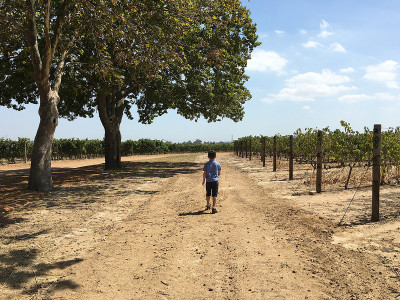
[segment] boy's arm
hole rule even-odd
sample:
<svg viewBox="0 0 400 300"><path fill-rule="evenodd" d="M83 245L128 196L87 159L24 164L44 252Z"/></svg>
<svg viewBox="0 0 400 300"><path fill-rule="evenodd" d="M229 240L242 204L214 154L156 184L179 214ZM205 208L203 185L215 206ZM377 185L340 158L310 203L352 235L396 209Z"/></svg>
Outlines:
<svg viewBox="0 0 400 300"><path fill-rule="evenodd" d="M202 185L206 184L205 183L206 175L206 171L203 171L203 178Z"/></svg>

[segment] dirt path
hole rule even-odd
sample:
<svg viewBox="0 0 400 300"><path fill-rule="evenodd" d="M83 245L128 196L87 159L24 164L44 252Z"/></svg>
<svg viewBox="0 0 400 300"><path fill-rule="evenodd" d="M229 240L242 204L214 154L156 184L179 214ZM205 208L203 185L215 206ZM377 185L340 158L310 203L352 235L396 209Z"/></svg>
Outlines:
<svg viewBox="0 0 400 300"><path fill-rule="evenodd" d="M399 281L378 255L347 249L331 242L335 228L330 221L293 206L289 200L279 196L279 185L262 186L246 172L232 164L230 155L219 157L223 167L218 202L219 214L213 215L204 211L204 189L201 185L201 163L206 157L182 156L134 164L111 177L58 190L7 216L8 224L1 228L0 277L0 295L13 299L173 299L393 299L399 295Z"/></svg>

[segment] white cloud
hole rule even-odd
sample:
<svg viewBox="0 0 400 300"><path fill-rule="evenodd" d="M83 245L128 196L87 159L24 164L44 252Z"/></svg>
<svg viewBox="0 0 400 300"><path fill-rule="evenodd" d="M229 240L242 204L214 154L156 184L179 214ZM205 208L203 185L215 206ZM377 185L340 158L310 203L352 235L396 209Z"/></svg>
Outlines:
<svg viewBox="0 0 400 300"><path fill-rule="evenodd" d="M351 94L347 95L343 95L337 99L341 102L352 103L356 103L375 99L373 98L375 97L364 94Z"/></svg>
<svg viewBox="0 0 400 300"><path fill-rule="evenodd" d="M346 53L346 51L344 47L340 44L336 42L334 44L333 42L330 46L330 49L336 52L345 53Z"/></svg>
<svg viewBox="0 0 400 300"><path fill-rule="evenodd" d="M321 20L320 25L321 30L327 29L329 27L329 23L327 21L323 20Z"/></svg>
<svg viewBox="0 0 400 300"><path fill-rule="evenodd" d="M271 51L260 50L256 49L252 54L252 58L248 61L247 70L252 71L257 71L262 72L273 71L279 73L277 74L282 74L285 66L287 65L288 61L275 52Z"/></svg>
<svg viewBox="0 0 400 300"><path fill-rule="evenodd" d="M371 95L361 94L352 94L344 95L338 98L339 102L353 103L357 103L370 100L384 102L394 102L396 101L400 103L400 95L396 95L384 92L380 93L376 93Z"/></svg>
<svg viewBox="0 0 400 300"><path fill-rule="evenodd" d="M279 30L275 30L275 33L279 36L283 36L285 33L285 31Z"/></svg>
<svg viewBox="0 0 400 300"><path fill-rule="evenodd" d="M311 106L307 105L302 107L304 110L311 110Z"/></svg>
<svg viewBox="0 0 400 300"><path fill-rule="evenodd" d="M329 32L325 30L321 31L318 35L318 37L325 38L326 38L331 35L333 35L333 32Z"/></svg>
<svg viewBox="0 0 400 300"><path fill-rule="evenodd" d="M340 73L351 73L355 72L354 68L350 67L346 68L344 68L340 70Z"/></svg>
<svg viewBox="0 0 400 300"><path fill-rule="evenodd" d="M308 42L303 44L303 47L308 48L317 48L323 46L319 43L314 41L308 41Z"/></svg>
<svg viewBox="0 0 400 300"><path fill-rule="evenodd" d="M377 65L373 65L367 66L366 71L364 78L374 81L378 82L383 83L389 88L399 88L398 72L399 68L399 65L396 61L389 60Z"/></svg>
<svg viewBox="0 0 400 300"><path fill-rule="evenodd" d="M320 23L320 27L321 31L318 35L318 37L325 38L326 38L331 35L333 34L333 32L329 32L326 30L329 26L329 23L327 21L323 20Z"/></svg>
<svg viewBox="0 0 400 300"><path fill-rule="evenodd" d="M309 72L297 75L287 80L286 81L286 86L276 94L270 94L268 99L298 101L313 101L317 99L336 95L357 88L343 85L350 82L349 76L339 75L327 69L320 72L322 73Z"/></svg>
<svg viewBox="0 0 400 300"><path fill-rule="evenodd" d="M374 97L376 100L383 101L396 101L400 102L400 96L398 95L394 95L387 93L381 92L383 93L375 93Z"/></svg>
<svg viewBox="0 0 400 300"><path fill-rule="evenodd" d="M268 98L263 98L262 97L261 102L270 103L270 104L276 101L272 100L274 99Z"/></svg>
<svg viewBox="0 0 400 300"><path fill-rule="evenodd" d="M304 35L308 33L307 30L301 29L300 32L300 34Z"/></svg>

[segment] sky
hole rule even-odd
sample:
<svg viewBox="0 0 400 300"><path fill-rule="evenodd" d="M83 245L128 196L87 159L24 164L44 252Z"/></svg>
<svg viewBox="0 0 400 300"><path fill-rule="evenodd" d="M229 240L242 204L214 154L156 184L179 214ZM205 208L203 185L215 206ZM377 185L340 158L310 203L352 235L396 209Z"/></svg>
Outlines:
<svg viewBox="0 0 400 300"><path fill-rule="evenodd" d="M292 134L297 128L323 128L328 126L332 129L340 128L340 120L348 121L354 130L362 131L365 126L372 129L374 124L382 124L383 129L400 126L400 21L400 1L396 0L245 0L241 2L250 9L252 19L256 23L260 44L254 51L245 72L250 78L246 85L253 97L244 105L245 116L241 122L236 123L228 119L215 123L209 123L203 119L196 122L187 120L172 111L158 118L150 126L137 123L138 117L131 121L124 117L121 126L122 140L146 138L180 142L199 139L203 141L228 141L249 135L257 135ZM0 137L15 139L22 137L34 139L39 122L38 105L29 105L24 111L18 112L0 106ZM61 118L55 133L55 138L103 139L104 132L99 118L96 114L93 119L80 118L70 122Z"/></svg>

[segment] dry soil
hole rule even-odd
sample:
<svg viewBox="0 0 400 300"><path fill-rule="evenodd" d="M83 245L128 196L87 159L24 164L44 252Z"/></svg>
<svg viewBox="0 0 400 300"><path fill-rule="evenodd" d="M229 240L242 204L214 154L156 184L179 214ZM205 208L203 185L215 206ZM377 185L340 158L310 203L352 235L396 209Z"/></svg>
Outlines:
<svg viewBox="0 0 400 300"><path fill-rule="evenodd" d="M0 298L5 299L400 299L399 253L400 249L399 192L395 185L382 190L382 221L375 223L368 222L370 195L370 188L357 186L345 191L340 185L326 187L326 191L317 195L308 195L312 188L312 170L303 165L296 165L295 179L289 182L283 161L277 172L271 172L271 161L263 168L258 159L249 160L229 154L218 154L217 159L223 165L216 214L205 211L205 190L201 184L204 155L189 154L124 158L123 169L116 171L104 171L100 160L65 161L53 163L54 192L48 193L35 193L26 190L27 165L0 166ZM352 198L348 212L342 217Z"/></svg>

